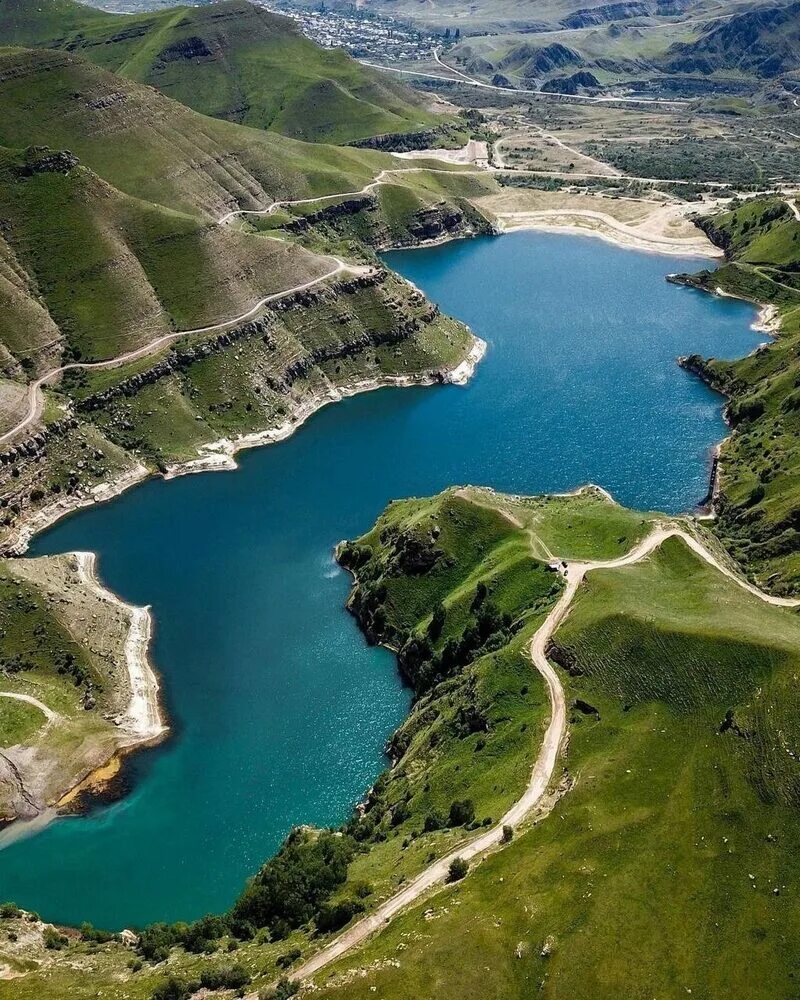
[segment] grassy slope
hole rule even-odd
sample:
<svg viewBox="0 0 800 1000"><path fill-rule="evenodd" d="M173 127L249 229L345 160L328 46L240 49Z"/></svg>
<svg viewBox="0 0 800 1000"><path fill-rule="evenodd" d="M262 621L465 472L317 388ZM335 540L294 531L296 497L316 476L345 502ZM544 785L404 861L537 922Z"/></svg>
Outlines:
<svg viewBox="0 0 800 1000"><path fill-rule="evenodd" d="M796 764L786 751L797 747L795 726L781 734L778 727L798 710L791 680L797 670L800 626L795 615L759 603L700 562L680 542L672 541L643 565L592 575L556 641L571 650L582 675L564 677L571 698L579 697L599 709L599 719L574 710L567 766L578 781L550 817L471 874L466 881L400 918L359 953L316 978L325 997L529 997L533 993L552 998L677 996L689 991L705 1000L741 996L768 1000L795 995L798 912L792 901L797 882ZM740 730L718 731L728 708Z"/></svg>
<svg viewBox="0 0 800 1000"><path fill-rule="evenodd" d="M475 805L476 827L490 816L496 820L525 787L547 712L547 699L524 648L560 589L559 580L534 553L536 539L558 540L564 555L619 554L632 545L645 528L647 517L613 506L593 492L567 498L499 498L485 491L470 489L390 505L373 530L355 543L369 558L359 562L355 604L362 607L365 589L386 588L381 601L386 631L397 641L410 634L423 635L429 626L431 607L441 601L446 609L441 632L433 643L438 651L477 620L479 611L473 606L479 583L487 586L487 600L515 623L501 637L431 688L416 677L418 696L411 714L392 740L397 762L371 791L364 817L348 827L365 849L352 860L347 881L333 899L350 899L365 882L371 891L362 899L368 910L428 862L470 833L461 827L421 832L426 816L447 816L452 800L470 798ZM95 976L76 977L75 969L57 960L54 972L17 981L20 997L33 996L47 981L50 992L70 987L76 996L101 982L131 996L145 996L164 970L149 970L111 986L111 981L125 957L111 950L90 958L81 945L68 953L78 970L88 964ZM276 958L297 948L307 953L315 941L302 929L286 940L267 945L263 939L240 944L236 958L269 982ZM428 573L418 574L398 562L398 540L413 537L424 543L435 536L438 561ZM210 965L225 964L223 955L200 959L177 950L170 966L183 979Z"/></svg>
<svg viewBox="0 0 800 1000"><path fill-rule="evenodd" d="M363 948L315 978L321 996L342 998L482 997L618 998L691 995L710 1000L739 996L768 1000L794 997L800 916L793 902L799 879L796 810L800 800L796 682L800 629L797 614L759 602L702 562L678 540L633 567L590 574L556 640L558 657L572 666L561 674L572 706L566 767L576 782L550 815L470 873L467 879L403 914ZM625 551L646 531L649 518L608 504L593 492L570 498L510 498L470 489L391 505L370 533L361 539L360 589L378 586L388 632L427 630L431 607L442 600L446 609L440 645L470 622L478 582L488 583L489 599L528 622L505 647L479 658L421 697L394 742L405 753L371 794L362 827L368 852L357 855L337 899L351 899L357 885L370 884L367 909L463 831L419 832L424 817L445 809L451 797L473 797L478 821L498 811L524 782L546 709L543 690L520 646L552 599L553 578L531 554L542 542L564 557L611 556ZM86 998L102 984L106 997L147 997L164 970L128 971L124 949L72 944L65 953L51 954L34 943L28 950L42 968L0 988L0 996L50 998L62 990ZM284 942L242 942L235 956L262 983L273 977L276 957L311 947L307 934L297 930ZM174 951L169 967L181 980L230 962L223 949L205 957ZM403 560L433 543L441 555L428 573L405 572ZM487 710L488 732L460 732L465 705ZM577 698L597 714L577 708Z"/></svg>
<svg viewBox="0 0 800 1000"><path fill-rule="evenodd" d="M310 141L342 143L378 134L404 131L436 121L410 90L361 65L339 50L324 50L303 36L291 21L239 0L193 8L178 7L155 13L125 17L92 10L66 0L5 0L0 16L0 43L68 49L128 79L145 83L201 113Z"/></svg>
<svg viewBox="0 0 800 1000"><path fill-rule="evenodd" d="M116 680L116 672L123 669L123 647L127 632L127 617L95 597L79 583L71 556L61 556L20 562L0 560L0 690L33 696L59 715L59 721L47 725L39 708L5 698L0 699L0 747L17 765L26 790L39 805L54 802L76 780L107 759L119 743L119 734L110 718L127 710L126 687ZM15 783L0 782L0 816L12 815L25 804L15 793ZM21 743L26 749L8 750Z"/></svg>
<svg viewBox="0 0 800 1000"><path fill-rule="evenodd" d="M691 280L710 291L718 287L736 295L777 306L782 329L775 343L746 358L735 362L693 359L702 375L732 398L728 414L736 430L723 449L721 492L717 506L718 520L715 528L726 545L750 572L778 592L796 591L800 581L800 452L798 445L800 426L798 386L800 371L796 354L800 343L800 225L785 202L772 198L749 201L730 212L706 219L703 224L712 238L726 249L728 263L715 272L703 272Z"/></svg>
<svg viewBox="0 0 800 1000"><path fill-rule="evenodd" d="M303 143L272 133L204 117L146 87L120 78L73 55L59 52L23 50L0 50L0 98L4 111L0 125L0 145L18 149L31 145L46 145L56 149L69 149L106 181L123 192L171 209L218 217L232 208L263 208L275 198L294 198L359 188L390 162L390 157L369 151Z"/></svg>
<svg viewBox="0 0 800 1000"><path fill-rule="evenodd" d="M248 310L259 298L329 272L331 263L285 242L264 239L232 227L219 227L193 216L169 211L121 194L81 165L66 172L42 170L26 177L25 166L42 162L41 156L25 157L7 151L0 156L0 210L8 223L4 237L35 303L42 305L62 336L66 357L105 359L142 345L172 330L219 322ZM0 335L9 352L32 374L53 367L53 336L30 337L19 325L20 314L14 309L0 323Z"/></svg>

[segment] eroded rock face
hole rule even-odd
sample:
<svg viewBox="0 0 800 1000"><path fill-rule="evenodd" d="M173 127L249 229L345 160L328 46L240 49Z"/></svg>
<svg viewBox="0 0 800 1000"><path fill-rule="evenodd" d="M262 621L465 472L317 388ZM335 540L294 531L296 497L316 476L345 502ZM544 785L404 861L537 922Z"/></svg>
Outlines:
<svg viewBox="0 0 800 1000"><path fill-rule="evenodd" d="M498 69L504 70L510 67L519 67L524 77L530 79L543 76L556 70L572 65L581 65L583 61L579 53L572 49L560 43L552 43L546 46L539 46L526 42L512 48L498 63Z"/></svg>
<svg viewBox="0 0 800 1000"><path fill-rule="evenodd" d="M651 13L650 5L639 0L632 0L632 2L622 2L603 5L593 8L584 8L576 11L564 18L561 23L568 28L580 28L600 25L608 22L647 16Z"/></svg>
<svg viewBox="0 0 800 1000"><path fill-rule="evenodd" d="M739 14L724 21L713 22L697 41L673 45L661 63L668 72L712 74L721 71L750 73L765 80L796 70L800 65L800 2L787 5L778 5Z"/></svg>
<svg viewBox="0 0 800 1000"><path fill-rule="evenodd" d="M202 38L195 36L191 36L174 43L160 51L157 59L163 63L212 57L214 53Z"/></svg>
<svg viewBox="0 0 800 1000"><path fill-rule="evenodd" d="M13 748L0 752L0 819L7 821L11 819L33 819L42 812L46 804L26 786L24 762L15 758L26 752L21 748Z"/></svg>
<svg viewBox="0 0 800 1000"><path fill-rule="evenodd" d="M587 71L580 71L568 77L561 77L555 78L543 84L542 90L549 92L567 94L576 94L581 90L585 89L594 90L600 87L600 83L594 75Z"/></svg>
<svg viewBox="0 0 800 1000"><path fill-rule="evenodd" d="M419 211L410 222L408 228L412 236L422 241L438 238L457 229L462 225L464 218L462 213L449 205L444 204Z"/></svg>
<svg viewBox="0 0 800 1000"><path fill-rule="evenodd" d="M25 156L25 163L17 168L18 176L28 177L43 173L56 173L67 174L80 163L79 158L67 150L53 151L46 147L28 147Z"/></svg>

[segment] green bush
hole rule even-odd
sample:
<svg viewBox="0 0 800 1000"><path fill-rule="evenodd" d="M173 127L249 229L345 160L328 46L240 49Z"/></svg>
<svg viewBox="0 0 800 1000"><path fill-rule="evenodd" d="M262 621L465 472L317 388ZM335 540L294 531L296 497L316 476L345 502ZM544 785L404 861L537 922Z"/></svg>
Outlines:
<svg viewBox="0 0 800 1000"><path fill-rule="evenodd" d="M252 979L246 968L239 963L226 968L203 971L200 976L200 986L209 990L219 990L223 989L236 990L249 984Z"/></svg>
<svg viewBox="0 0 800 1000"><path fill-rule="evenodd" d="M152 1000L188 1000L190 993L187 984L173 977L168 977L170 978L154 989L152 996Z"/></svg>
<svg viewBox="0 0 800 1000"><path fill-rule="evenodd" d="M469 866L468 862L460 857L456 857L451 863L448 870L447 881L452 883L460 880L464 878L468 872Z"/></svg>
<svg viewBox="0 0 800 1000"><path fill-rule="evenodd" d="M68 938L57 931L54 928L46 927L43 933L43 939L45 947L50 950L61 950L69 944Z"/></svg>
<svg viewBox="0 0 800 1000"><path fill-rule="evenodd" d="M468 798L464 800L456 800L452 802L450 807L448 825L452 827L459 826L463 826L472 823L475 817L475 809L474 802Z"/></svg>
<svg viewBox="0 0 800 1000"><path fill-rule="evenodd" d="M357 900L346 900L335 904L322 906L316 918L317 929L321 933L329 933L338 930L350 921L352 917L364 911L364 904Z"/></svg>

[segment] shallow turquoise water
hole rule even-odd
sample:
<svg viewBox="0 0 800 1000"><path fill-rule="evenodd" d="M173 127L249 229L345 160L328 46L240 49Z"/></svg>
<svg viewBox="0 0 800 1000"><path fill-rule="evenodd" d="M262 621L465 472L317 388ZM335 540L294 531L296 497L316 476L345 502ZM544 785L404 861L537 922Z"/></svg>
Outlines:
<svg viewBox="0 0 800 1000"><path fill-rule="evenodd" d="M34 554L79 548L98 550L102 578L128 601L152 604L157 627L152 654L162 674L174 733L168 745L133 758L134 790L128 797L87 817L60 820L41 833L0 851L0 899L13 899L53 920L118 928L160 919L190 919L227 906L259 863L273 852L293 823L339 823L383 767L382 744L407 710L409 699L386 652L367 648L343 607L349 583L330 558L335 541L364 532L391 497L430 494L452 483L481 483L516 492L563 490L592 479L627 504L675 511L692 507L706 492L709 447L724 434L719 398L674 364L681 352L735 357L755 347L750 306L666 284L667 271L699 268L702 262L634 253L587 238L521 233L387 256L387 261L490 342L489 352L469 387L387 390L324 409L289 442L241 455L241 471L149 483L106 506L71 517L35 542Z"/></svg>

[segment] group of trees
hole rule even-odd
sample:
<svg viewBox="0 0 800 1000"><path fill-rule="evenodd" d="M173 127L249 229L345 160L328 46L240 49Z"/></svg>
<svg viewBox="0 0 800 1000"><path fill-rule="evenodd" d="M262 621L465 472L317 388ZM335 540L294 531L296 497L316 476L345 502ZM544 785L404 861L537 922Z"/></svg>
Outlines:
<svg viewBox="0 0 800 1000"><path fill-rule="evenodd" d="M487 597L485 585L479 584L483 591L478 589L471 609L475 616L465 628L459 638L449 637L439 651L434 650L434 644L441 635L445 620L444 609L440 606L435 609L426 635L412 634L402 645L398 654L398 661L404 673L410 680L418 696L424 694L445 678L452 676L479 656L505 645L509 639L513 628L513 620L510 614L500 612Z"/></svg>
<svg viewBox="0 0 800 1000"><path fill-rule="evenodd" d="M473 801L469 799L453 801L450 806L449 813L446 817L436 812L429 813L425 818L423 826L423 832L432 832L440 829L471 825L475 819L475 807Z"/></svg>
<svg viewBox="0 0 800 1000"><path fill-rule="evenodd" d="M322 920L328 927L342 918L343 911L325 908L334 891L346 882L348 867L356 851L355 841L349 835L328 831L319 832L296 828L275 856L267 862L249 883L235 904L230 915L233 925L240 928L268 928L273 939L285 938L291 930L315 920Z"/></svg>
<svg viewBox="0 0 800 1000"><path fill-rule="evenodd" d="M338 930L357 914L365 910L360 898L331 901L332 894L346 882L349 864L356 850L356 841L346 833L298 828L291 833L278 853L266 863L249 883L228 914L221 916L208 915L192 923L157 923L144 928L139 937L138 950L143 959L156 963L164 961L173 947L180 946L193 953L214 952L223 937L249 939L259 931L267 931L271 940L283 940L294 928L313 923L320 934ZM186 1000L201 989L242 991L252 978L240 963L221 968L205 970L198 980L185 981L171 976L158 986L153 994L153 1000ZM285 979L272 994L277 1000L292 996L296 985ZM300 951L294 950L287 956L288 964L300 957ZM237 947L234 939L228 949Z"/></svg>
<svg viewBox="0 0 800 1000"><path fill-rule="evenodd" d="M152 1000L186 1000L201 990L234 990L240 995L244 995L244 989L251 981L251 976L240 963L222 968L204 970L197 980L185 981L172 976L156 987L152 994Z"/></svg>

